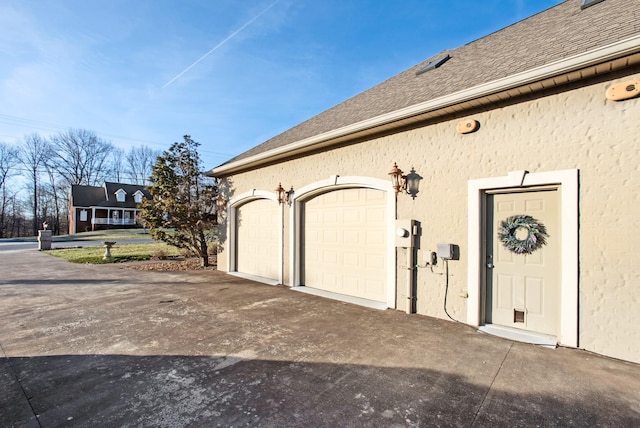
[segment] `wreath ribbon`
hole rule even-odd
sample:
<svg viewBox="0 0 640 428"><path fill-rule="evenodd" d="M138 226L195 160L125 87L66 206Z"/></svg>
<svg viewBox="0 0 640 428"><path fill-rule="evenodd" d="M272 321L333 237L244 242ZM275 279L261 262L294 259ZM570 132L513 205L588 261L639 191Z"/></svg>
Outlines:
<svg viewBox="0 0 640 428"><path fill-rule="evenodd" d="M545 225L529 215L518 214L501 221L498 231L498 237L506 249L516 254L530 254L545 245L548 235ZM526 237L520 238L516 236L526 231Z"/></svg>

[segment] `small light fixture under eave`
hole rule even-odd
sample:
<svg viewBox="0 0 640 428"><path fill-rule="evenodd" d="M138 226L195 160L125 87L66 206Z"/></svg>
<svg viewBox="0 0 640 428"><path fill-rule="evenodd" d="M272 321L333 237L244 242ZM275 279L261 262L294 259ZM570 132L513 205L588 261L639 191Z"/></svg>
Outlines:
<svg viewBox="0 0 640 428"><path fill-rule="evenodd" d="M395 161L391 170L388 174L391 180L393 189L394 189L396 194L402 191L406 191L406 176L404 175L402 170L398 167Z"/></svg>
<svg viewBox="0 0 640 428"><path fill-rule="evenodd" d="M452 57L448 54L428 63L417 71L416 70L416 75L419 75L431 70L438 68L450 59Z"/></svg>

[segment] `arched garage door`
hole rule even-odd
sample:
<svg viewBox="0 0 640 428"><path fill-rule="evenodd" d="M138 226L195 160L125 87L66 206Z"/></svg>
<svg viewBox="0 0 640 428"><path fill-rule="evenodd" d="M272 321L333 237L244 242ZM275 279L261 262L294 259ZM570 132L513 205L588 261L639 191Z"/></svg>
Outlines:
<svg viewBox="0 0 640 428"><path fill-rule="evenodd" d="M275 280L279 279L281 268L280 263L280 223L279 218L280 214L279 205L275 201L267 199L257 199L235 208L235 239L236 259L235 270L239 273Z"/></svg>
<svg viewBox="0 0 640 428"><path fill-rule="evenodd" d="M386 192L378 190L362 188L352 188L332 191L315 197L307 201L303 205L301 282L303 286L386 303Z"/></svg>

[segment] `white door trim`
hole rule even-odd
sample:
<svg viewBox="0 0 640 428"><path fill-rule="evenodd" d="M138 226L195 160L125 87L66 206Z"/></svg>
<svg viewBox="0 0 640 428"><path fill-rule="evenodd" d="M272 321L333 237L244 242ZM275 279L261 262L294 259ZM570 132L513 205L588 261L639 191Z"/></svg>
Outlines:
<svg viewBox="0 0 640 428"><path fill-rule="evenodd" d="M483 253L484 213L487 190L529 187L533 186L559 185L560 195L562 258L561 262L560 321L558 343L567 346L578 347L578 301L578 262L579 258L578 237L578 197L579 169L564 170L534 173L523 171L511 171L507 176L476 179L468 181L468 282L467 323L476 327L483 323L482 293L484 265Z"/></svg>
<svg viewBox="0 0 640 428"><path fill-rule="evenodd" d="M293 250L290 254L290 277L292 281L291 287L296 287L301 285L300 265L301 261L301 229L302 225L301 212L301 205L306 201L322 193L339 189L358 188L367 188L379 190L386 192L387 244L386 255L386 303L388 308L395 308L396 295L395 284L396 272L394 237L394 231L396 204L395 192L390 181L376 178L359 176L341 176L335 175L300 188L295 191L290 206L290 218L294 220L290 222L290 246Z"/></svg>
<svg viewBox="0 0 640 428"><path fill-rule="evenodd" d="M276 204L278 203L277 196L275 192L252 189L251 191L243 193L234 197L229 201L227 211L227 234L228 240L227 259L228 273L243 276L237 272L236 248L237 241L236 228L237 208L253 200L264 199L272 200ZM278 246L279 250L279 273L278 284L283 284L284 270L283 262L284 258L283 250L283 244L284 210L281 204L280 209L279 223L278 227L281 232L278 234L279 238ZM273 281L257 277L251 277L250 279L260 282L264 282L273 285Z"/></svg>

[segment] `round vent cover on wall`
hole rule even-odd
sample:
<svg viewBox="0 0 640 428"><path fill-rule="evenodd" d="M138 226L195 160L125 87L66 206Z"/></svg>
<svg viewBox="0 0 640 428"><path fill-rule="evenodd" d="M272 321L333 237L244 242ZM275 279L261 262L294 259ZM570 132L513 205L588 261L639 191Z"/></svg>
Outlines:
<svg viewBox="0 0 640 428"><path fill-rule="evenodd" d="M618 83L614 85L607 89L606 94L606 98L609 100L619 101L635 97L640 94L640 81L637 80L633 81L627 81Z"/></svg>
<svg viewBox="0 0 640 428"><path fill-rule="evenodd" d="M456 127L457 132L461 134L465 134L470 133L476 131L479 127L479 123L477 120L471 119L467 119L458 123Z"/></svg>

